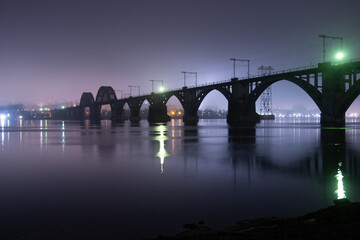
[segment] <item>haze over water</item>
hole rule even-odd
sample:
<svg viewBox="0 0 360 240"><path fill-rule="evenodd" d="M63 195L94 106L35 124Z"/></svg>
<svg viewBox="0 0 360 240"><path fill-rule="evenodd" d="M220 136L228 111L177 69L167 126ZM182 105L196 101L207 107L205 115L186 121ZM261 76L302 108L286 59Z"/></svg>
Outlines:
<svg viewBox="0 0 360 240"><path fill-rule="evenodd" d="M360 123L347 123L346 128L322 128L317 121L284 120L266 121L251 127L229 127L224 120L200 120L198 127L185 127L180 120L173 120L166 125L149 126L147 121L141 121L140 125L116 124L103 120L100 125L87 122L42 120L38 121L2 121L0 136L0 187L2 191L0 201L1 223L6 233L13 237L30 232L31 236L40 236L44 233L57 235L61 233L73 236L85 232L90 239L100 233L103 238L117 236L121 239L139 239L143 237L171 234L181 231L183 224L204 221L207 226L222 227L243 219L274 216L283 217L297 216L331 205L333 200L345 196L352 201L360 201L360 194L356 189L360 179L358 159L359 154Z"/></svg>

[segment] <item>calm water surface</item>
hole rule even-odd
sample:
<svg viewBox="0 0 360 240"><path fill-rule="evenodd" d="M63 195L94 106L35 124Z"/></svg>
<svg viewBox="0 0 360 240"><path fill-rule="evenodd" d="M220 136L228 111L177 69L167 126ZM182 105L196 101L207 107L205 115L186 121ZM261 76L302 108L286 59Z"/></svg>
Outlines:
<svg viewBox="0 0 360 240"><path fill-rule="evenodd" d="M1 222L8 229L36 229L40 231L59 231L70 228L113 229L124 239L139 239L143 237L171 234L181 231L183 224L204 220L208 226L222 227L241 219L275 216L296 216L331 205L333 200L344 195L352 201L360 201L360 194L358 190L360 176L360 124L349 122L345 128L321 128L318 122L289 120L261 122L254 127L229 128L224 120L201 120L198 127L184 127L180 120L174 120L166 125L149 126L145 120L135 127L128 122L121 124L113 124L109 121L93 124L86 122L41 120L43 121L2 121L0 130L0 182L1 196L0 200Z"/></svg>

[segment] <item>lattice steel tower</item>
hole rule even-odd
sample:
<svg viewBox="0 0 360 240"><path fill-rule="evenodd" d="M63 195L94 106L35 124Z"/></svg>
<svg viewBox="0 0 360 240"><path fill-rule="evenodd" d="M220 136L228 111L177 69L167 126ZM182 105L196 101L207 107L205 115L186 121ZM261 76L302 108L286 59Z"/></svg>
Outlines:
<svg viewBox="0 0 360 240"><path fill-rule="evenodd" d="M260 97L260 108L259 106L260 111L260 115L272 115L272 93L271 86L269 86L262 94ZM259 74L263 75L263 76L271 74L274 69L270 66L263 66L263 65L258 68L258 70Z"/></svg>

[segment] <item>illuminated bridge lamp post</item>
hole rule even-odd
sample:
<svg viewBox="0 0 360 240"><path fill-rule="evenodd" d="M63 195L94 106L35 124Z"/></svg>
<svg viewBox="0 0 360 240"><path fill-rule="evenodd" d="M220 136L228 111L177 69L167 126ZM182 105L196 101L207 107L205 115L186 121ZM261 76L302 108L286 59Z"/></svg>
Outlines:
<svg viewBox="0 0 360 240"><path fill-rule="evenodd" d="M322 34L320 34L319 37L323 39L323 62L325 62L326 58L326 44L325 40L327 39L336 40L340 40L340 47L342 51L343 47L343 37L331 36L326 35Z"/></svg>
<svg viewBox="0 0 360 240"><path fill-rule="evenodd" d="M336 57L336 58L339 62L340 64L340 62L344 57L344 53L342 52L338 52L335 57Z"/></svg>

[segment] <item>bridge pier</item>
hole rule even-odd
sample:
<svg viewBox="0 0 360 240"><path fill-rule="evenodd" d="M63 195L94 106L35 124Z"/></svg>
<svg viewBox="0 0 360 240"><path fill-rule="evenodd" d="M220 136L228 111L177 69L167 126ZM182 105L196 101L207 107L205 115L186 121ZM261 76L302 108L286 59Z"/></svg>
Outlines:
<svg viewBox="0 0 360 240"><path fill-rule="evenodd" d="M321 125L326 126L344 126L346 121L345 118L345 112L342 116L341 114L337 115L333 115L321 113Z"/></svg>
<svg viewBox="0 0 360 240"><path fill-rule="evenodd" d="M111 120L117 122L123 122L129 119L125 116L125 113L124 108L125 102L117 102L112 104L111 105Z"/></svg>
<svg viewBox="0 0 360 240"><path fill-rule="evenodd" d="M76 107L77 111L77 120L85 120L85 107L79 106Z"/></svg>
<svg viewBox="0 0 360 240"><path fill-rule="evenodd" d="M92 106L90 106L90 121L100 121L101 119L101 112L100 114L101 109L101 105L95 104Z"/></svg>
<svg viewBox="0 0 360 240"><path fill-rule="evenodd" d="M80 106L78 106L74 107L68 108L68 119L71 120L83 120L85 119L85 115L84 112L85 108Z"/></svg>
<svg viewBox="0 0 360 240"><path fill-rule="evenodd" d="M68 109L64 109L64 120L70 120L71 118L71 111Z"/></svg>
<svg viewBox="0 0 360 240"><path fill-rule="evenodd" d="M52 119L57 120L62 120L66 119L66 113L67 111L63 109L53 109L55 110L51 110L51 113Z"/></svg>
<svg viewBox="0 0 360 240"><path fill-rule="evenodd" d="M138 99L134 99L134 98L130 96L130 99L128 103L130 108L131 113L130 114L130 119L131 123L135 123L135 124L139 123L141 119L140 114L141 103L143 103Z"/></svg>
<svg viewBox="0 0 360 240"><path fill-rule="evenodd" d="M170 116L167 115L167 107L164 100L163 96L156 94L153 91L151 94L151 98L149 99L148 100L150 104L149 108L148 117L148 122L151 123L165 123L169 121L170 121Z"/></svg>
<svg viewBox="0 0 360 240"><path fill-rule="evenodd" d="M194 90L188 90L187 87L183 87L184 93L184 101L183 106L184 110L183 121L186 126L196 126L199 120L199 118L197 114L198 109L197 102L196 91Z"/></svg>
<svg viewBox="0 0 360 240"><path fill-rule="evenodd" d="M345 113L347 109L341 109L341 105L340 107L339 104L344 96L345 92L345 74L341 67L342 66L331 66L331 62L321 63L318 66L322 73L322 97L321 118L321 125L329 125L338 126L345 125Z"/></svg>
<svg viewBox="0 0 360 240"><path fill-rule="evenodd" d="M256 111L255 103L249 104L247 100L249 95L249 83L244 81L240 81L236 78L232 78L232 82L234 82L232 86L232 93L231 98L228 103L228 107L227 124L235 126L237 125L252 124L260 122L260 118Z"/></svg>
<svg viewBox="0 0 360 240"><path fill-rule="evenodd" d="M171 116L167 115L167 106L162 104L154 104L149 106L149 112L148 119L149 123L165 123L169 121L170 121L170 117Z"/></svg>
<svg viewBox="0 0 360 240"><path fill-rule="evenodd" d="M73 107L69 107L71 108L68 108L64 111L66 111L66 119L69 120L76 120L76 109Z"/></svg>
<svg viewBox="0 0 360 240"><path fill-rule="evenodd" d="M140 112L140 108L131 108L131 112L130 119L131 123L139 123L141 121Z"/></svg>

